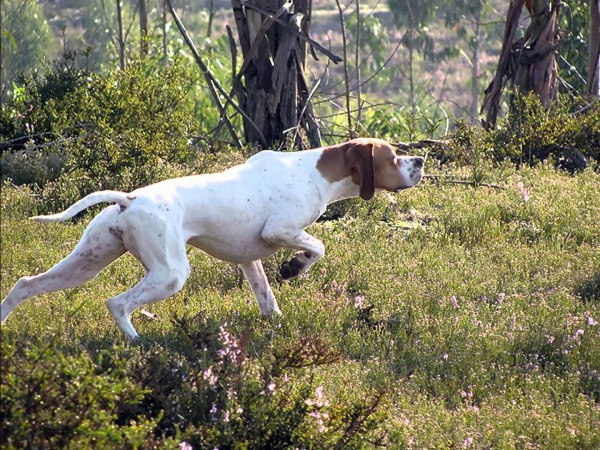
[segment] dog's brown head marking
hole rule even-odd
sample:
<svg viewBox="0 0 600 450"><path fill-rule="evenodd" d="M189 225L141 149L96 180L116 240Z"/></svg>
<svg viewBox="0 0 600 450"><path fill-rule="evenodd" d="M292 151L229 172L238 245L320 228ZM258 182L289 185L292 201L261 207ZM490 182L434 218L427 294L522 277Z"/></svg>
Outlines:
<svg viewBox="0 0 600 450"><path fill-rule="evenodd" d="M367 201L372 198L376 189L382 189L390 191L396 191L406 187L410 187L417 183L409 183L403 179L401 168L408 161L397 156L393 147L384 140L371 138L359 138L340 144L325 148L322 155L317 164L317 168L323 177L330 182L336 182L348 177L352 177L353 182L359 186L359 196Z"/></svg>
<svg viewBox="0 0 600 450"><path fill-rule="evenodd" d="M354 140L340 144L325 148L322 155L317 164L317 168L323 177L330 182L335 182L351 176L354 182L360 186L360 196L367 200L373 196L374 191L373 153L374 143L372 139L355 139Z"/></svg>

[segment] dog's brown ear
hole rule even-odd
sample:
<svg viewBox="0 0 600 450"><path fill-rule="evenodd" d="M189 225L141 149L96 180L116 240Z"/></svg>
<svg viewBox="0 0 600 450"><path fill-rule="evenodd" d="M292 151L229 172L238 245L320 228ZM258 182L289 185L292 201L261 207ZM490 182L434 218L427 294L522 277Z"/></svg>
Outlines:
<svg viewBox="0 0 600 450"><path fill-rule="evenodd" d="M365 200L369 200L374 196L375 190L373 159L374 144L371 142L361 142L352 144L347 153L347 160L348 168L353 172L353 179L360 186L359 193L360 197ZM359 175L356 178L355 174Z"/></svg>

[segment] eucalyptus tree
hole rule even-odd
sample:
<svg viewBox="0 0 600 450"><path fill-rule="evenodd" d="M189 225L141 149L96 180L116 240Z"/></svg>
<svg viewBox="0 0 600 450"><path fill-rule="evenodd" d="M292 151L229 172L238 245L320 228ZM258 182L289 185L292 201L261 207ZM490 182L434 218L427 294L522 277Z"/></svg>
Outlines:
<svg viewBox="0 0 600 450"><path fill-rule="evenodd" d="M502 48L496 72L492 80L486 89L482 107L485 117L483 123L486 128L491 128L495 126L500 107L502 93L507 83L514 93L533 93L537 95L544 107L548 108L558 95L558 66L556 60L556 52L561 43L560 16L562 4L561 0L512 0L508 10ZM520 23L520 18L524 5L529 12L531 20L522 38L515 39Z"/></svg>
<svg viewBox="0 0 600 450"><path fill-rule="evenodd" d="M19 73L26 73L31 70L45 58L51 59L58 47L53 38L52 30L45 17L41 6L36 0L10 1L3 0L1 5L0 12L0 98L5 99L12 83Z"/></svg>
<svg viewBox="0 0 600 450"><path fill-rule="evenodd" d="M415 112L416 108L415 87L415 54L420 54L425 58L433 59L434 55L434 41L427 26L436 16L436 14L445 1L431 0L387 0L396 24L400 28L408 28L403 39L408 50L408 67L409 89L411 112Z"/></svg>
<svg viewBox="0 0 600 450"><path fill-rule="evenodd" d="M246 140L270 147L282 141L285 136L291 136L296 148L304 147L302 133L312 147L318 147L321 142L319 126L311 101L312 90L306 77L307 61L309 50L314 54L316 48L335 62L342 61L308 37L313 0L286 1L282 0L231 0L243 59L242 65L233 78L233 88L243 115ZM238 54L232 38L232 55Z"/></svg>
<svg viewBox="0 0 600 450"><path fill-rule="evenodd" d="M445 12L446 26L455 29L461 41L466 43L471 70L471 101L469 107L469 113L472 122L479 122L479 98L481 91L479 80L481 76L481 52L483 48L483 44L490 41L496 33L497 27L495 23L489 20L494 10L491 0L448 0L445 6Z"/></svg>

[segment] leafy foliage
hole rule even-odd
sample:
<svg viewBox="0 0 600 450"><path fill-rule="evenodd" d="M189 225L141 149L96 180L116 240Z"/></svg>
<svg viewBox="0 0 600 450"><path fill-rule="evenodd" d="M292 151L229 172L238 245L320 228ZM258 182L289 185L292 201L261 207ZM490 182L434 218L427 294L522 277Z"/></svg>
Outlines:
<svg viewBox="0 0 600 450"><path fill-rule="evenodd" d="M534 164L551 159L557 164L566 169L573 170L578 167L573 162L579 151L586 158L588 163L593 166L600 162L600 103L592 101L588 103L585 98L574 98L562 96L548 110L543 107L538 97L534 95L517 96L518 105L502 122L498 129L486 132L479 127L470 126L462 122L458 122L451 139L449 148L442 154L437 153L437 157L444 160L448 158L461 165L475 165L479 163L487 164L494 162L509 161L517 165Z"/></svg>
<svg viewBox="0 0 600 450"><path fill-rule="evenodd" d="M561 29L564 30L565 38L559 49L560 58L558 62L561 69L561 80L565 88L564 91L572 90L581 93L586 92L585 82L589 68L587 66L587 61L590 23L590 4L585 0L573 0L567 4L563 4L564 11L562 17Z"/></svg>
<svg viewBox="0 0 600 450"><path fill-rule="evenodd" d="M19 307L2 327L0 446L17 449L30 442L37 447L152 448L291 448L461 447L478 448L597 448L600 417L600 308L597 291L600 270L598 174L590 168L573 176L544 163L515 170L513 164L492 164L488 153L475 154L487 137L479 128L463 127L455 142L469 149L461 154L473 164L454 168L451 175L499 183L504 189L427 182L396 196L377 195L371 202L353 201L345 214L316 224L309 230L327 245L327 255L304 278L279 284L273 275L286 252L264 261L284 314L280 322L260 318L249 287L242 283L235 267L190 250L188 257L194 270L180 295L150 306L156 320L134 313L135 324L146 340L127 346L101 300L131 287L143 273L132 258L124 257L80 289L37 297ZM88 221L52 226L24 220L43 200L27 189L2 185L4 247L0 274L4 281L51 266L70 250ZM206 169L231 165L242 157L236 152L206 153ZM2 282L3 296L11 286ZM428 171L436 171L430 159Z"/></svg>
<svg viewBox="0 0 600 450"><path fill-rule="evenodd" d="M143 63L129 66L126 70L103 76L78 68L74 61L80 56L75 53L65 53L63 60L59 61L41 77L22 78L20 94L7 106L2 108L0 119L0 134L3 140L2 175L17 184L34 183L47 188L46 193L53 208L59 208L93 190L115 188L130 190L153 181L164 175L164 164L188 161L191 155L188 137L196 127L193 120L192 105L186 97L195 79L182 65L174 65L159 71L149 71ZM71 192L68 196L63 196L62 191Z"/></svg>
<svg viewBox="0 0 600 450"><path fill-rule="evenodd" d="M8 1L3 3L2 20L2 33L0 37L0 58L2 59L0 79L0 98L4 103L8 98L8 92L11 88L10 83L15 80L17 75L22 72L31 73L43 58L57 49L57 45L52 38L52 29L44 17L42 5L33 1Z"/></svg>
<svg viewBox="0 0 600 450"><path fill-rule="evenodd" d="M108 353L103 351L94 362L88 355L72 356L63 353L50 344L40 341L23 342L23 352L19 352L7 339L2 339L1 387L2 401L0 408L1 424L0 441L4 448L68 448L85 447L108 448L112 446L135 448L152 443L152 431L158 419L149 419L143 415L134 418L128 415L127 411L142 400L145 391L127 378L124 363L111 358ZM107 358L111 359L111 363L106 365Z"/></svg>

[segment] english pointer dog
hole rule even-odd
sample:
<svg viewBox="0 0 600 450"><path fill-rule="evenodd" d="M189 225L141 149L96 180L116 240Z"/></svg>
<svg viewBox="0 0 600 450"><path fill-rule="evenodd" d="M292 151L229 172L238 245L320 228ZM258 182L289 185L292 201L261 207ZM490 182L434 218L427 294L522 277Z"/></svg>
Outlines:
<svg viewBox="0 0 600 450"><path fill-rule="evenodd" d="M86 196L61 213L32 218L40 222L57 222L66 220L93 205L106 202L115 204L105 208L92 220L72 253L45 273L20 278L0 306L1 322L22 302L36 295L76 287L93 278L103 269L128 251L145 267L146 275L136 286L106 301L107 306L122 332L132 339L139 337L130 320L131 313L143 305L170 297L181 289L190 273L185 244L196 247L217 258L238 264L246 277L264 316L281 313L260 261L284 247L297 250L295 256L281 265L280 272L283 279L295 277L305 272L325 254L324 244L303 229L316 221L331 202L358 196L369 201L377 190L396 192L416 185L422 179L424 159L420 157L398 156L391 145L380 139L358 138L338 145L297 152L261 151L243 163L220 173L191 176L166 180L128 193L116 191L99 191Z"/></svg>

